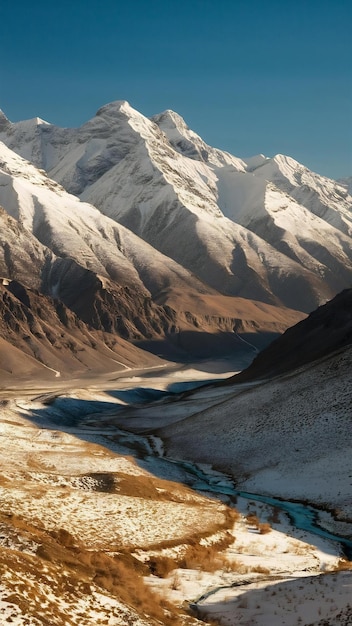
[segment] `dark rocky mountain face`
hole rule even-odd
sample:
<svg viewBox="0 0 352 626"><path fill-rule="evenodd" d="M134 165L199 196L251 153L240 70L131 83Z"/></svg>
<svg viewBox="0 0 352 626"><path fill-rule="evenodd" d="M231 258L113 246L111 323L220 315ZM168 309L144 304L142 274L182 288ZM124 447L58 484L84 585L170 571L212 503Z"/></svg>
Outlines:
<svg viewBox="0 0 352 626"><path fill-rule="evenodd" d="M308 317L289 329L281 336L274 341L257 356L249 368L229 380L239 382L261 378L268 378L303 366L352 344L352 288L343 291L330 301L311 313Z"/></svg>

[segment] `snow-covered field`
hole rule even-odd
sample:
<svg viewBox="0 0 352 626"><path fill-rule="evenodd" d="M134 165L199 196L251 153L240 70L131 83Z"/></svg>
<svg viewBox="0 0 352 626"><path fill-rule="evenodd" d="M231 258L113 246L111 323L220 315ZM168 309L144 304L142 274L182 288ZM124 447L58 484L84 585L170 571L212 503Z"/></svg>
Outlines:
<svg viewBox="0 0 352 626"><path fill-rule="evenodd" d="M304 624L346 626L351 623L351 593L352 575L337 543L294 528L288 516L276 507L251 499L231 497L228 478L212 470L209 464L199 468L216 483L224 486L223 494L196 492L202 486L190 463L167 463L161 442L150 435L127 434L122 428L148 432L163 425L186 425L195 409L194 396L166 396L164 392L181 391L181 382L212 379L223 375L207 363L201 372L197 368L179 371L139 373L104 384L98 380L83 389L56 391L51 395L40 389L25 395L2 392L0 414L1 455L0 460L0 614L4 624L39 626L46 624L108 625L183 624L189 626L214 617L221 624L271 626ZM195 396L198 409L210 411L215 405L224 406L234 399L234 389L226 387L206 387ZM326 501L330 495L332 475L327 482ZM340 532L347 534L347 523L341 525ZM191 447L186 448L187 457L191 460ZM157 404L150 403L152 390ZM192 484L192 490L181 482Z"/></svg>

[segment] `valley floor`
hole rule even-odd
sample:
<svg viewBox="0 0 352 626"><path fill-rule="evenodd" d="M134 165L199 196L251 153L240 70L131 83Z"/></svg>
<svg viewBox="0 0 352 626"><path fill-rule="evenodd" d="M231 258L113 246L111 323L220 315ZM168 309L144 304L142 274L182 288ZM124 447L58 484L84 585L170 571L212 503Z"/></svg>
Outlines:
<svg viewBox="0 0 352 626"><path fill-rule="evenodd" d="M0 623L17 626L72 625L141 626L163 624L191 626L212 618L221 625L285 626L346 626L352 622L352 573L349 562L342 555L340 543L294 527L289 516L279 508L253 498L236 496L232 480L208 465L194 466L190 459L174 461L165 457L162 441L152 434L158 428L179 422L195 412L195 404L188 394L177 395L193 386L231 374L236 368L227 362L216 364L204 363L193 368L119 373L110 380L78 381L55 383L52 388L3 389L0 393L0 577ZM229 387L209 387L197 394L197 411L225 402L234 391ZM321 514L320 523L346 537L352 528L348 521L337 526L326 512Z"/></svg>

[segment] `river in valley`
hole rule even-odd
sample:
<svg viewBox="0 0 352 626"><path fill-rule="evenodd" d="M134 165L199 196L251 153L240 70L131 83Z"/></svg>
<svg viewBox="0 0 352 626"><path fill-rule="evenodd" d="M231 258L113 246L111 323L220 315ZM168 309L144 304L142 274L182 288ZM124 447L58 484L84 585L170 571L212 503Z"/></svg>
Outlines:
<svg viewBox="0 0 352 626"><path fill-rule="evenodd" d="M141 434L112 425L109 418L104 426L106 416L123 414L128 408L133 416L130 427L138 430L138 412L147 408L171 413L177 411L178 402L182 405L182 393L204 385L205 381L198 382L190 380L173 382L164 389L157 385L153 386L153 380L148 380L148 386L143 386L138 378L137 385L133 387L133 381L120 382L119 389L110 390L109 395L114 401L109 403L93 397L88 401L79 398L56 396L45 410L45 421L53 427L67 430L81 438L107 446L115 452L134 456L142 467L161 478L183 483L197 491L220 499L233 505L238 497L267 505L285 513L294 527L340 545L342 555L352 561L352 539L347 536L341 536L323 528L320 518L321 511L307 503L287 500L271 495L251 493L236 488L232 478L215 470L210 466L199 465L186 460L167 458L164 454L162 441L150 434ZM205 397L218 392L205 390ZM116 404L116 399L124 404ZM182 416L185 409L181 408ZM221 393L227 393L222 388Z"/></svg>

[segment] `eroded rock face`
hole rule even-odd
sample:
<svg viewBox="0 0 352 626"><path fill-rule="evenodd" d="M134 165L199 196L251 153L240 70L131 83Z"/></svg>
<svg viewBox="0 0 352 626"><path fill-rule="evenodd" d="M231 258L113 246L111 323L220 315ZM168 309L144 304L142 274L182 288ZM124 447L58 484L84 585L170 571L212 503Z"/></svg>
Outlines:
<svg viewBox="0 0 352 626"><path fill-rule="evenodd" d="M116 334L126 339L133 340L162 335L171 328L175 321L176 314L168 307L159 306L153 302L149 293L139 285L135 287L117 283L110 280L103 280L93 271L83 268L71 259L56 259L47 273L43 285L43 291L54 296L59 299L83 321L95 329Z"/></svg>
<svg viewBox="0 0 352 626"><path fill-rule="evenodd" d="M62 258L57 256L46 246L41 243L22 225L0 208L0 275L5 283L20 282L25 288L36 289L61 302L75 313L82 321L96 329L116 334L130 340L158 336L170 330L175 323L175 315L170 307L159 306L153 302L150 293L136 275L136 284L127 285L122 275L122 284L97 275L93 270L83 267L73 258Z"/></svg>
<svg viewBox="0 0 352 626"><path fill-rule="evenodd" d="M158 364L160 361L155 357L139 350L125 341L116 333L95 330L84 322L60 300L41 294L36 290L27 288L17 281L4 281L8 284L0 285L0 371L4 374L13 374L19 378L32 375L48 377L67 376L72 372L101 371L115 370L127 366L145 366ZM131 333L137 331L132 325L126 330ZM102 311L100 315L107 315L106 311Z"/></svg>

